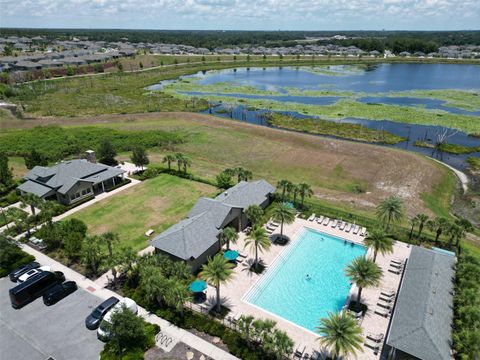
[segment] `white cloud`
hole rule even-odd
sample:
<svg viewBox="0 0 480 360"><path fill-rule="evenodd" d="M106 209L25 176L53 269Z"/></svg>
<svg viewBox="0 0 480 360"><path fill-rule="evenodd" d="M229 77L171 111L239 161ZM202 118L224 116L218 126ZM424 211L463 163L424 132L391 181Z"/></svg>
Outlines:
<svg viewBox="0 0 480 360"><path fill-rule="evenodd" d="M347 29L446 29L477 28L480 23L480 1L475 0L290 0L102 0L0 0L0 25L20 27L81 27L104 28L166 28L213 29L304 29L308 30Z"/></svg>

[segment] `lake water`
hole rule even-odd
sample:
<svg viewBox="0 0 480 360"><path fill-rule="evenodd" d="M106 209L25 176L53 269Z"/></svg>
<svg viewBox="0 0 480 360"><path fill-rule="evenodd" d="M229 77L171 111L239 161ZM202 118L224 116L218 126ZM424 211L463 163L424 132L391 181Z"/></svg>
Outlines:
<svg viewBox="0 0 480 360"><path fill-rule="evenodd" d="M300 91L311 90L347 91L358 93L355 100L365 103L392 104L402 106L441 110L456 114L480 116L480 109L472 111L449 106L444 101L436 99L396 96L386 96L388 92L416 90L439 90L443 89L480 90L480 65L434 64L377 64L366 66L325 66L313 68L300 67L268 68L243 68L204 72L193 75L200 91L183 92L185 95L202 96L214 95L233 98L262 99L323 106L333 104L346 96L304 96L287 93L291 89ZM431 126L411 124L397 122L347 118L340 121L345 122L356 123L369 128L387 131L406 138L408 140L393 146L432 156L432 149L413 146L416 140L433 141L446 130L439 126ZM222 113L222 106L214 108L208 112L216 115L267 126L264 110L251 110L240 104L232 112ZM209 85L219 83L229 83L233 85L254 87L260 90L275 91L281 95L206 93L200 90L202 85ZM449 130L448 143L470 146L480 146L480 139L458 131ZM436 154L439 159L460 170L466 167L466 159L470 156L480 156L480 152L466 155ZM148 88L153 90L162 88L170 83L160 83ZM301 118L306 117L298 113L289 112L293 116Z"/></svg>

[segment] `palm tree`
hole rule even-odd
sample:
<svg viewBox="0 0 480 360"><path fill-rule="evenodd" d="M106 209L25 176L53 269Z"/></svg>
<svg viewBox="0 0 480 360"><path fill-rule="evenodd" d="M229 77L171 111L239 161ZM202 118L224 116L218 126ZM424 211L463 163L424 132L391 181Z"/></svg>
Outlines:
<svg viewBox="0 0 480 360"><path fill-rule="evenodd" d="M301 208L305 207L304 206L304 202L305 198L309 198L310 197L314 194L312 189L310 185L306 183L301 183L297 186L299 186L299 191L301 198Z"/></svg>
<svg viewBox="0 0 480 360"><path fill-rule="evenodd" d="M176 161L176 156L173 154L168 154L164 156L162 161L163 163L167 163L168 169L169 170L171 170L171 164Z"/></svg>
<svg viewBox="0 0 480 360"><path fill-rule="evenodd" d="M260 206L256 205L250 205L245 211L246 216L250 221L252 225L252 227L255 227L258 223L262 217L264 213L263 209Z"/></svg>
<svg viewBox="0 0 480 360"><path fill-rule="evenodd" d="M175 279L171 279L168 284L165 295L165 301L169 306L174 307L176 311L180 312L181 317L184 318L184 304L192 299L192 295L188 287L183 284Z"/></svg>
<svg viewBox="0 0 480 360"><path fill-rule="evenodd" d="M245 243L245 247L252 247L255 252L255 269L258 270L258 251L262 252L269 249L271 244L265 229L262 227L253 228L249 235L246 239Z"/></svg>
<svg viewBox="0 0 480 360"><path fill-rule="evenodd" d="M285 200L285 195L288 187L290 186L291 182L287 180L283 179L277 183L277 188L281 189L282 190L282 194L281 197L283 203Z"/></svg>
<svg viewBox="0 0 480 360"><path fill-rule="evenodd" d="M220 244L220 249L224 243L227 245L227 250L231 249L230 248L230 244L232 243L236 243L238 239L238 235L236 231L233 227L226 227L220 232L219 236Z"/></svg>
<svg viewBox="0 0 480 360"><path fill-rule="evenodd" d="M191 161L188 157L184 156L182 160L182 164L185 175L187 172L188 167L191 166L192 162Z"/></svg>
<svg viewBox="0 0 480 360"><path fill-rule="evenodd" d="M233 272L233 265L225 259L221 254L216 254L213 258L209 258L208 263L202 266L202 270L199 274L201 278L205 280L211 284L216 288L216 309L218 313L221 311L220 294L220 285L227 282L231 279Z"/></svg>
<svg viewBox="0 0 480 360"><path fill-rule="evenodd" d="M429 218L427 215L422 213L423 214L418 214L416 217L418 221L419 229L417 237L420 238L422 232L425 224L426 224Z"/></svg>
<svg viewBox="0 0 480 360"><path fill-rule="evenodd" d="M385 225L387 231L388 231L390 224L401 220L403 216L403 203L401 199L395 196L390 196L384 200L378 205L377 210L377 216Z"/></svg>
<svg viewBox="0 0 480 360"><path fill-rule="evenodd" d="M100 237L95 235L90 237L85 238L82 245L82 258L85 265L91 269L93 275L97 275L99 266L104 256L101 245L101 241Z"/></svg>
<svg viewBox="0 0 480 360"><path fill-rule="evenodd" d="M234 172L237 176L237 182L243 181L247 181L253 178L253 173L249 170L247 170L241 167L239 167L233 170Z"/></svg>
<svg viewBox="0 0 480 360"><path fill-rule="evenodd" d="M458 252L460 252L460 239L464 237L466 232L470 232L474 230L474 228L471 222L466 219L462 218L459 219L455 221L455 222L460 229L456 235L455 234L456 241L455 248L456 246Z"/></svg>
<svg viewBox="0 0 480 360"><path fill-rule="evenodd" d="M145 294L146 299L149 301L156 301L160 306L164 302L166 293L169 286L169 280L165 277L164 277L160 268L156 266L152 265L141 267L140 272L140 286Z"/></svg>
<svg viewBox="0 0 480 360"><path fill-rule="evenodd" d="M300 190L299 186L295 184L292 184L290 187L290 193L292 193L293 204L296 204L297 196L299 194Z"/></svg>
<svg viewBox="0 0 480 360"><path fill-rule="evenodd" d="M248 345L250 343L251 339L252 328L254 320L255 320L253 316L249 315L241 315L241 316L237 324L240 333L244 338Z"/></svg>
<svg viewBox="0 0 480 360"><path fill-rule="evenodd" d="M113 251L113 244L119 242L119 238L117 234L112 232L107 232L100 235L100 241L107 246L108 250L108 258L106 261L107 267L111 269L112 274L114 287L116 287L117 281L117 272L116 267L120 262L117 258Z"/></svg>
<svg viewBox="0 0 480 360"><path fill-rule="evenodd" d="M358 286L357 303L356 305L358 309L360 306L362 289L368 287L374 287L379 286L381 280L382 274L382 270L377 264L363 256L354 259L345 269L345 275L350 278L350 280Z"/></svg>
<svg viewBox="0 0 480 360"><path fill-rule="evenodd" d="M294 210L290 207L283 203L278 203L275 207L272 214L272 218L276 221L280 222L281 224L281 228L280 237L283 238L283 227L284 223L289 224L293 223L295 219L295 215Z"/></svg>
<svg viewBox="0 0 480 360"><path fill-rule="evenodd" d="M296 185L294 183L290 182L289 182L286 187L286 188L287 197L288 199L293 192L295 197L296 196L295 191L296 193Z"/></svg>
<svg viewBox="0 0 480 360"><path fill-rule="evenodd" d="M291 339L286 332L278 329L273 329L273 337L274 347L273 352L278 360L289 359L293 351L294 343Z"/></svg>
<svg viewBox="0 0 480 360"><path fill-rule="evenodd" d="M53 222L53 218L56 212L56 204L52 201L44 201L40 203L41 214L42 218L47 222L48 226L52 226Z"/></svg>
<svg viewBox="0 0 480 360"><path fill-rule="evenodd" d="M35 208L40 206L40 205L43 201L43 199L36 195L32 193L25 193L20 199L22 206L23 207L30 206L31 212L34 217L35 215Z"/></svg>
<svg viewBox="0 0 480 360"><path fill-rule="evenodd" d="M182 153L177 153L173 156L175 156L175 160L177 161L178 172L180 173L181 172L181 168L183 164L184 156Z"/></svg>
<svg viewBox="0 0 480 360"><path fill-rule="evenodd" d="M336 313L328 313L328 317L320 319L320 326L316 327L316 332L320 334L321 336L318 340L328 348L334 360L341 356L350 357L350 355L356 356L356 351L362 351L362 342L363 344L362 330L354 318L348 312L338 312Z"/></svg>
<svg viewBox="0 0 480 360"><path fill-rule="evenodd" d="M411 240L413 236L414 227L418 224L418 218L416 217L414 217L409 220L411 225L411 229L409 235L409 240Z"/></svg>
<svg viewBox="0 0 480 360"><path fill-rule="evenodd" d="M365 236L364 242L366 246L374 251L373 262L377 261L376 260L377 254L379 252L383 255L393 252L393 241L391 237L385 233L385 231L381 228L375 228L368 232L367 238Z"/></svg>
<svg viewBox="0 0 480 360"><path fill-rule="evenodd" d="M446 230L447 230L450 225L450 224L448 220L442 217L438 217L433 220L429 220L426 225L431 229L429 230L436 232L435 243L438 243L440 237L442 233Z"/></svg>

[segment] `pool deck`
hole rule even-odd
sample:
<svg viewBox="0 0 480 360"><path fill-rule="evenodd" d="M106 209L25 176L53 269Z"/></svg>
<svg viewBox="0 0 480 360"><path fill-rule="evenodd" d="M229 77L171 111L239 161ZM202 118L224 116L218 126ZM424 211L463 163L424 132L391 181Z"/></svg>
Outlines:
<svg viewBox="0 0 480 360"><path fill-rule="evenodd" d="M262 276L249 271L249 266L254 260L254 252L244 248L246 233L240 233L237 244L232 245L231 249L237 250L248 256L235 267L233 280L221 287L221 298L224 305L232 310L229 316L251 315L255 317L264 319L268 318L277 321L277 327L287 332L295 343L294 349L300 348L310 355L315 351L324 355L325 351L318 341L319 336L282 318L268 312L245 301L244 297ZM369 309L361 321L364 335L371 334L386 333L390 319L374 313L381 290L397 290L399 286L401 275L397 275L388 271L390 260L403 260L409 257L410 249L408 244L398 242L394 243L394 252L384 257L378 253L376 262L383 270L382 284L377 288L362 289L362 303L367 304ZM298 233L305 227L348 240L359 244L363 243L363 237L334 228L320 224L315 221L310 221L297 218L294 223L284 226L284 234L292 240L287 246L272 244L270 250L258 255L267 268L264 273L280 254L297 240ZM371 348L364 346L364 353L358 353L356 359L379 359L381 351L375 354ZM211 308L215 300L215 289L209 285L207 292L208 298L206 306ZM354 285L351 290L351 294L356 297L356 290ZM272 234L279 234L279 229ZM369 251L366 256L372 256Z"/></svg>

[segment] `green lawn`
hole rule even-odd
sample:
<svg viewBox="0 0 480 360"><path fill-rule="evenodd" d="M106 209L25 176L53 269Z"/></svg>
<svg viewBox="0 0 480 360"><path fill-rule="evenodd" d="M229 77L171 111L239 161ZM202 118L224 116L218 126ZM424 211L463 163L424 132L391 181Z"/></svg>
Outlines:
<svg viewBox="0 0 480 360"><path fill-rule="evenodd" d="M202 196L211 196L216 193L216 189L208 185L190 181L166 174L163 174L155 178L147 180L133 187L95 204L70 216L84 221L88 226L88 234L100 234L107 231L117 232L122 243L130 246L139 251L149 245L144 234L149 228L155 230L154 236L185 217L198 198Z"/></svg>

